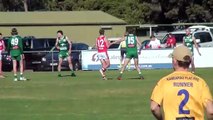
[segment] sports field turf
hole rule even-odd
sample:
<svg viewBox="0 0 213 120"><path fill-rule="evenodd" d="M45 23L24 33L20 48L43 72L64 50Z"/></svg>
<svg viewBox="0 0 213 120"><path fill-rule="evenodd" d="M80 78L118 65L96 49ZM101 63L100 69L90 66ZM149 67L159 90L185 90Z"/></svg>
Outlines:
<svg viewBox="0 0 213 120"><path fill-rule="evenodd" d="M5 73L8 78L0 80L0 120L153 120L154 118L150 112L149 99L153 88L159 78L173 71L170 69L165 70L144 70L143 72L145 80L134 79L138 76L136 71L126 71L123 76L125 78L121 81L115 80L119 72L115 70L111 71L108 71L108 76L113 78L106 81L102 80L98 71L78 71L76 72L78 76L74 78L67 76L60 78L57 77L57 72L26 72L25 76L31 80L25 81L13 82L13 78L12 73ZM213 68L209 68L207 69L197 69L197 74L206 80L213 94ZM64 75L69 75L69 72L63 72Z"/></svg>

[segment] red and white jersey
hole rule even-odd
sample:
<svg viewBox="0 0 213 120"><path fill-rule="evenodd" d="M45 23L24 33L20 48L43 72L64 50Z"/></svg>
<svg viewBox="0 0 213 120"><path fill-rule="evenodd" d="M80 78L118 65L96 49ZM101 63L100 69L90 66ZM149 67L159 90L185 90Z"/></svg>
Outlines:
<svg viewBox="0 0 213 120"><path fill-rule="evenodd" d="M107 52L108 48L106 41L106 37L103 35L99 36L96 40L96 45L99 53L102 52Z"/></svg>
<svg viewBox="0 0 213 120"><path fill-rule="evenodd" d="M4 48L4 41L2 40L0 40L0 50L1 52Z"/></svg>

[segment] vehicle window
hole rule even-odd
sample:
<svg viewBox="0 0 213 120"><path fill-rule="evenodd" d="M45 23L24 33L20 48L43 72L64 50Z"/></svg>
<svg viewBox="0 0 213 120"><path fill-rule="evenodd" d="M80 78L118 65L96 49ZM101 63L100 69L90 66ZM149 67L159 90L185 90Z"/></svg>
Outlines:
<svg viewBox="0 0 213 120"><path fill-rule="evenodd" d="M210 31L213 36L213 28L210 28Z"/></svg>
<svg viewBox="0 0 213 120"><path fill-rule="evenodd" d="M77 44L72 44L72 48L70 49L74 50L77 50Z"/></svg>
<svg viewBox="0 0 213 120"><path fill-rule="evenodd" d="M46 48L46 40L40 39L35 39L33 42L33 49L39 49Z"/></svg>
<svg viewBox="0 0 213 120"><path fill-rule="evenodd" d="M120 44L113 44L108 48L111 49L117 49L118 48Z"/></svg>
<svg viewBox="0 0 213 120"><path fill-rule="evenodd" d="M47 46L52 48L53 47L55 46L55 42L56 42L54 38L54 40L52 39L48 39L47 43L48 45Z"/></svg>
<svg viewBox="0 0 213 120"><path fill-rule="evenodd" d="M200 39L200 43L209 42L213 41L212 40L210 34L211 33L205 32L201 32L199 33L195 33L195 35L194 35L196 39Z"/></svg>
<svg viewBox="0 0 213 120"><path fill-rule="evenodd" d="M167 40L168 36L168 33L160 42L162 43L160 44L165 44Z"/></svg>
<svg viewBox="0 0 213 120"><path fill-rule="evenodd" d="M77 50L87 50L88 49L88 45L84 44L80 44L78 45L77 46Z"/></svg>
<svg viewBox="0 0 213 120"><path fill-rule="evenodd" d="M24 51L26 49L31 49L32 48L31 43L31 39L24 39L23 43L24 47Z"/></svg>

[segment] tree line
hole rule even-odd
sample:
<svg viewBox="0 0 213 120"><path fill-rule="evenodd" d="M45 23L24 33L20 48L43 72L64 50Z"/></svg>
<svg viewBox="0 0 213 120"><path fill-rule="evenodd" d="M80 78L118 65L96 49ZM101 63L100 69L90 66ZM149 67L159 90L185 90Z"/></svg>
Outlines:
<svg viewBox="0 0 213 120"><path fill-rule="evenodd" d="M146 23L157 24L166 24L182 22L188 22L192 23L197 22L213 22L213 0L0 0L0 10L3 11L72 11L95 10L101 10L119 18L125 20L129 24L142 24Z"/></svg>

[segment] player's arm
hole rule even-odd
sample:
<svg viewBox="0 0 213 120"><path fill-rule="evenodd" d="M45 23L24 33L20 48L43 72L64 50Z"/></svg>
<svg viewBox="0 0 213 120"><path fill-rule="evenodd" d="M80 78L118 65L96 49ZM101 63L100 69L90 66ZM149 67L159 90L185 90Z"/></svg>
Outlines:
<svg viewBox="0 0 213 120"><path fill-rule="evenodd" d="M110 44L110 45L120 43L125 40L125 37L123 37L118 40L111 43Z"/></svg>
<svg viewBox="0 0 213 120"><path fill-rule="evenodd" d="M157 119L158 120L163 120L163 116L161 110L161 106L163 99L164 93L164 89L163 89L164 87L164 83L160 80L155 87L152 93L151 98L150 108L152 113Z"/></svg>
<svg viewBox="0 0 213 120"><path fill-rule="evenodd" d="M183 40L183 44L185 47L185 41L183 36L182 42Z"/></svg>
<svg viewBox="0 0 213 120"><path fill-rule="evenodd" d="M199 55L201 56L201 54L199 50L198 45L196 41L195 37L192 38L196 49Z"/></svg>
<svg viewBox="0 0 213 120"><path fill-rule="evenodd" d="M153 115L154 115L157 120L163 120L163 115L162 117L161 109L159 104L152 100L151 101L151 111Z"/></svg>
<svg viewBox="0 0 213 120"><path fill-rule="evenodd" d="M108 48L112 45L111 44L107 39L105 36L104 41L106 43L106 47Z"/></svg>
<svg viewBox="0 0 213 120"><path fill-rule="evenodd" d="M71 41L67 36L66 39L68 41L69 47L69 55L71 53L72 43Z"/></svg>
<svg viewBox="0 0 213 120"><path fill-rule="evenodd" d="M139 46L139 53L140 55L142 48L143 50L141 43L138 38L137 36L136 38L137 43Z"/></svg>
<svg viewBox="0 0 213 120"><path fill-rule="evenodd" d="M213 120L213 101L208 100L208 102L206 104L206 112L208 120Z"/></svg>

